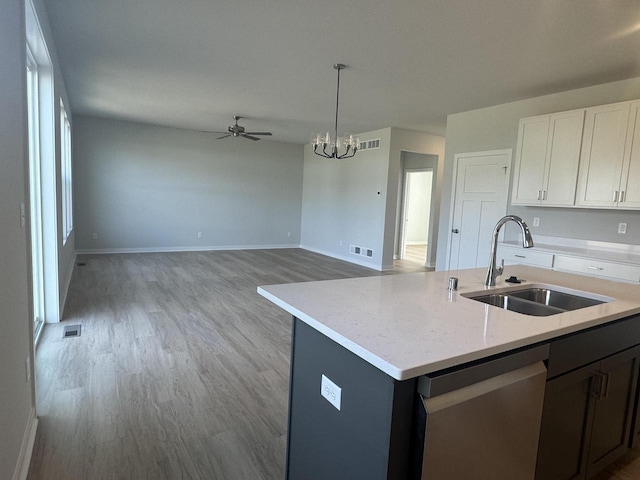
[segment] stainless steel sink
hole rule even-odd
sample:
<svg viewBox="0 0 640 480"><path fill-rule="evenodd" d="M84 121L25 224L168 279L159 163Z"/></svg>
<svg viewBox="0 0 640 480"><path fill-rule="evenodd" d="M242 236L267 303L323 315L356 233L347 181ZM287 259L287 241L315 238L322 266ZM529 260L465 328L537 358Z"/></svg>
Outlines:
<svg viewBox="0 0 640 480"><path fill-rule="evenodd" d="M592 298L574 295L545 288L530 288L511 292L511 296L549 306L558 308L566 311L570 311L604 303L604 301Z"/></svg>
<svg viewBox="0 0 640 480"><path fill-rule="evenodd" d="M588 307L608 302L614 299L581 292L570 293L543 286L537 286L528 288L491 293L481 292L461 294L468 298L507 310L534 316L547 316Z"/></svg>

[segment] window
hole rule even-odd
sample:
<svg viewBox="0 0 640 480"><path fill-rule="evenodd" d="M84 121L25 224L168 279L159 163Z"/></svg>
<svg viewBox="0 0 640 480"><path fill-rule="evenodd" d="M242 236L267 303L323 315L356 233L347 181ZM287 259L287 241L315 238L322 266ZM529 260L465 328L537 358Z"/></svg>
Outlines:
<svg viewBox="0 0 640 480"><path fill-rule="evenodd" d="M62 197L63 244L65 244L73 228L72 188L72 171L71 148L71 128L67 113L62 99L60 99L60 134L61 156Z"/></svg>

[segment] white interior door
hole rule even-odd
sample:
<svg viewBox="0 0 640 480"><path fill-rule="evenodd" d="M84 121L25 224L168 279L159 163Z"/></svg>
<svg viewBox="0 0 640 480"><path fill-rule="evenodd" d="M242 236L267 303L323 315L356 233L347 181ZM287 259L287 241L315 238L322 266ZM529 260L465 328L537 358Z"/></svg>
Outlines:
<svg viewBox="0 0 640 480"><path fill-rule="evenodd" d="M499 219L506 214L509 177L512 150L497 151L460 154L455 156L453 213L451 224L449 268L453 270L488 266L492 230Z"/></svg>

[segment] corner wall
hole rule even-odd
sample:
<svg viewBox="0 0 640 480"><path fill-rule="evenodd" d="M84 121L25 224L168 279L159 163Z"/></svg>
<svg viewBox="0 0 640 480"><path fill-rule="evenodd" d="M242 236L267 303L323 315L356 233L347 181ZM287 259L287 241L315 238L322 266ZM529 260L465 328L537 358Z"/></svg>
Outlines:
<svg viewBox="0 0 640 480"><path fill-rule="evenodd" d="M442 200L440 215L441 220L436 270L446 270L446 248L450 235L450 213L453 191L452 185L454 156L460 153L504 149L512 149L515 157L519 119L525 117L630 100L640 98L640 77L627 80L589 87L461 113L449 115L447 121L447 140L445 157ZM522 217L531 227L533 238L540 235L632 244L640 244L640 211L624 211L511 206L509 203L508 212ZM517 239L517 230L508 224L505 234L506 239ZM627 235L616 234L619 221L628 223ZM541 218L540 227L532 228L534 216ZM512 162L512 175L514 170Z"/></svg>
<svg viewBox="0 0 640 480"><path fill-rule="evenodd" d="M314 154L311 145L306 145L304 149L304 168L302 206L301 246L306 249L378 270L382 270L383 258L383 234L385 223L385 210L388 199L387 182L391 128L359 134L361 141L380 138L380 148L360 151L352 158L344 159L327 159ZM373 250L373 257L369 258L348 252L350 244Z"/></svg>
<svg viewBox="0 0 640 480"><path fill-rule="evenodd" d="M86 116L74 116L74 180L75 238L78 251L135 251L286 247L299 245L303 163L301 146L267 140L255 142L240 138L217 139L215 134Z"/></svg>
<svg viewBox="0 0 640 480"><path fill-rule="evenodd" d="M360 134L361 141L380 138L380 149L359 151L353 158L343 160L325 159L314 154L310 145L305 146L302 210L301 247L378 270L392 270L400 202L402 175L402 153L407 152L438 155L438 166L444 161L444 137L394 128L387 128ZM437 171L433 225L437 228L441 185L440 165ZM374 250L372 259L348 252L350 244Z"/></svg>

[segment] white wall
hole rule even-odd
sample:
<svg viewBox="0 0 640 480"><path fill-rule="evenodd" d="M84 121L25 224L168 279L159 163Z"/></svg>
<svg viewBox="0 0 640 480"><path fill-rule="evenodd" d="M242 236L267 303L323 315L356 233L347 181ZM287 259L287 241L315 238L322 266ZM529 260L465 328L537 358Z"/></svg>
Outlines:
<svg viewBox="0 0 640 480"><path fill-rule="evenodd" d="M74 116L74 196L76 243L78 251L154 250L258 247L299 245L302 189L303 153L302 146L266 140L255 142L240 138L217 140L214 134L85 116ZM199 231L204 235L200 240L196 235ZM97 241L92 238L93 232L98 234Z"/></svg>
<svg viewBox="0 0 640 480"><path fill-rule="evenodd" d="M26 185L28 151L27 146L24 10L24 3L20 0L3 0L0 4L0 126L0 259L0 325L2 330L0 340L0 479L12 479L18 462L23 438L29 427L29 420L34 403L33 384L25 379L25 360L32 356L31 337L32 333L30 300L28 228L20 227L20 203L27 205L28 191Z"/></svg>
<svg viewBox="0 0 640 480"><path fill-rule="evenodd" d="M305 146L301 244L305 248L379 270L393 269L393 258L401 196L402 168L401 158L404 151L437 155L443 162L444 148L444 138L427 134L394 128L387 128L358 135L363 140L380 138L380 149L359 151L354 158L343 160L325 159L314 154L309 145ZM349 253L350 244L373 249L374 255L371 259Z"/></svg>
<svg viewBox="0 0 640 480"><path fill-rule="evenodd" d="M304 171L302 209L301 247L380 270L382 263L383 234L387 196L386 188L391 128L364 133L360 135L361 141L380 138L380 149L364 150L357 153L355 157L341 160L323 158L314 154L310 145L306 146L304 152ZM374 250L372 258L349 254L349 244L356 245Z"/></svg>
<svg viewBox="0 0 640 480"><path fill-rule="evenodd" d="M410 244L426 244L427 240L431 205L431 198L432 172L413 172L408 177L407 181L409 194L407 199L406 214L407 222L405 243Z"/></svg>
<svg viewBox="0 0 640 480"><path fill-rule="evenodd" d="M516 149L519 118L640 98L640 77L627 80L589 87L461 113L449 115L447 122L447 143L446 148L439 242L443 247L438 250L436 269L441 270L446 268L446 247L450 234L449 218L452 193L452 181L454 156L459 153L504 149ZM640 212L626 211L573 209L513 206L509 205L508 213L520 215L532 229L533 238L540 235L632 244L640 244ZM628 222L627 235L616 234L618 222ZM517 238L517 228L508 225L505 238L510 239ZM541 218L540 227L533 228L532 221L534 216Z"/></svg>

